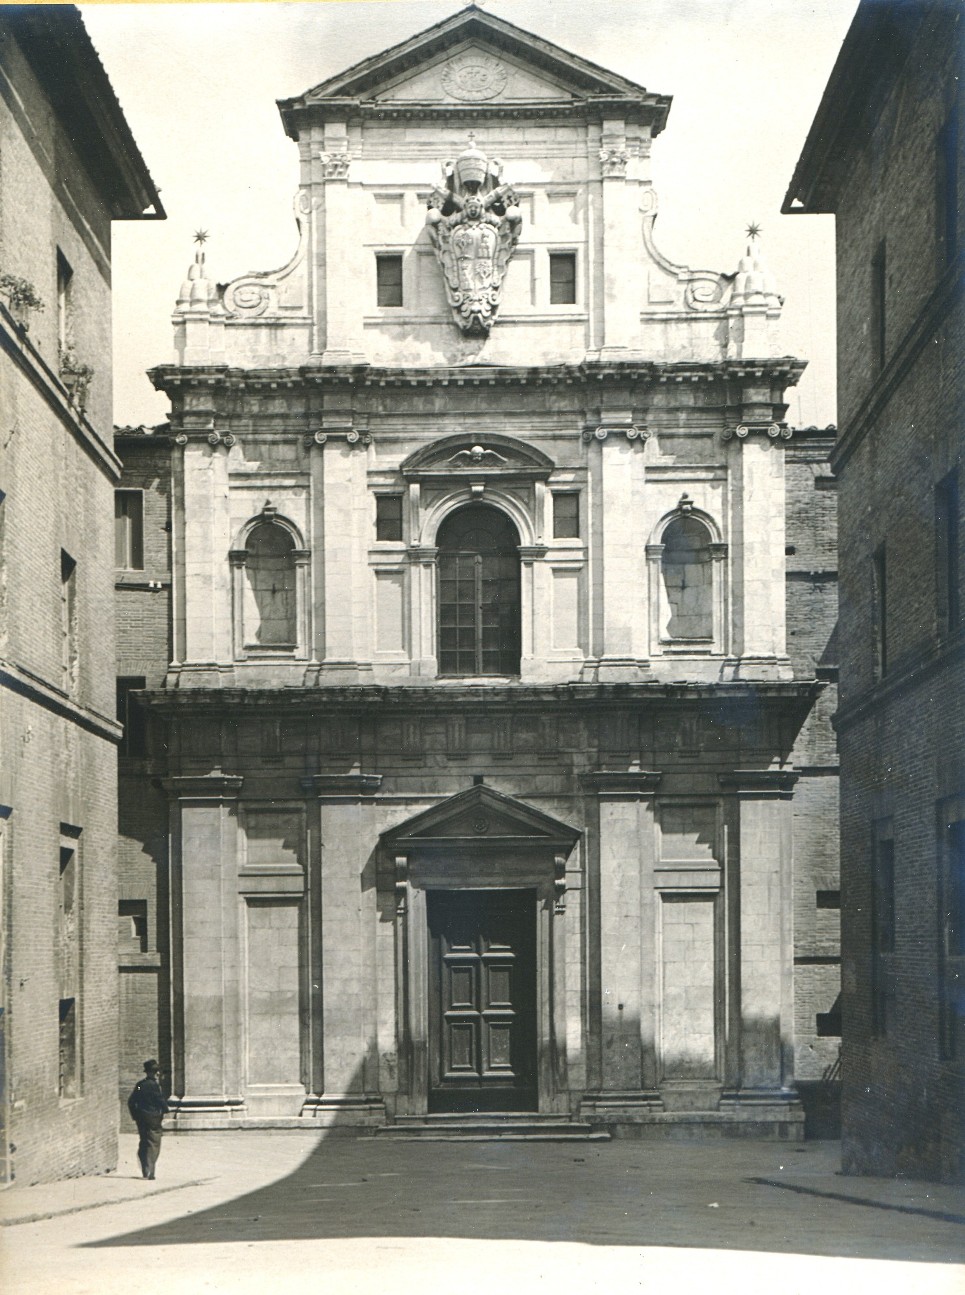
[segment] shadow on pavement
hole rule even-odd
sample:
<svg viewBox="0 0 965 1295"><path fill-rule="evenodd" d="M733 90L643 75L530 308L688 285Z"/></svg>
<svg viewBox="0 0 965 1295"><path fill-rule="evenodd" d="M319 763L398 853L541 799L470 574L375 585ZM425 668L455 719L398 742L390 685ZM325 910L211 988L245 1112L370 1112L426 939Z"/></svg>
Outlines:
<svg viewBox="0 0 965 1295"><path fill-rule="evenodd" d="M751 1178L762 1166L761 1145L653 1145L636 1142L592 1143L420 1143L368 1138L331 1137L320 1142L295 1171L273 1183L171 1221L89 1244L92 1248L387 1237L457 1238L739 1250L938 1262L960 1262L962 1233L953 1223L904 1217L888 1210L809 1195L797 1196ZM775 1164L785 1159L794 1170L818 1165L793 1147L770 1144ZM830 1185L826 1170L815 1173L815 1186ZM199 1174L217 1167L198 1163Z"/></svg>

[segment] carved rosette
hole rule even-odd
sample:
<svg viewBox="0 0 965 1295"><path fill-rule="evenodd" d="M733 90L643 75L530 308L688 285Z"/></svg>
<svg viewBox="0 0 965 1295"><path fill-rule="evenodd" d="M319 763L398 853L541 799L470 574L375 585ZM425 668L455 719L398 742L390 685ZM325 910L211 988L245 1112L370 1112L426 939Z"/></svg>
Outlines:
<svg viewBox="0 0 965 1295"><path fill-rule="evenodd" d="M502 282L510 259L520 238L521 220L517 196L509 185L498 184L502 165L495 159L490 160L476 147L470 135L470 145L458 158L443 165L444 187L433 191L428 203L427 222L429 237L444 276L446 294L456 323L464 333L487 335L494 323L500 302Z"/></svg>
<svg viewBox="0 0 965 1295"><path fill-rule="evenodd" d="M508 77L507 69L494 57L470 50L465 55L455 58L445 65L442 75L442 86L446 94L455 99L468 102L481 102L497 97L505 88Z"/></svg>

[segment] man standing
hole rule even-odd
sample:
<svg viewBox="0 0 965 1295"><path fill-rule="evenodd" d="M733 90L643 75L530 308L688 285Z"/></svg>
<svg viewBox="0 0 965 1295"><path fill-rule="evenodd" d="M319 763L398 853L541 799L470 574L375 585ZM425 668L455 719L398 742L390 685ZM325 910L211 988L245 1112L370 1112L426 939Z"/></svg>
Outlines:
<svg viewBox="0 0 965 1295"><path fill-rule="evenodd" d="M155 1176L155 1167L161 1146L163 1118L168 1109L168 1104L163 1095L158 1077L159 1067L157 1060L151 1059L144 1062L145 1077L137 1082L128 1101L128 1109L138 1128L139 1133L138 1158L144 1179L154 1180Z"/></svg>

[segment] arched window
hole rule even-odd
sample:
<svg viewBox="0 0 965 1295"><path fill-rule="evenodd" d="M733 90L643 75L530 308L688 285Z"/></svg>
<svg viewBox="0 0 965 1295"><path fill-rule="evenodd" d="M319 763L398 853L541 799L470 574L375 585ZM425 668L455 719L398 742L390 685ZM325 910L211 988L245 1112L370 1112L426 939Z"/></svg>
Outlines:
<svg viewBox="0 0 965 1295"><path fill-rule="evenodd" d="M666 528L662 538L663 550L660 556L661 577L666 601L666 621L663 627L663 638L709 644L714 638L714 590L711 538L704 524L696 518L685 515L676 517Z"/></svg>
<svg viewBox="0 0 965 1295"><path fill-rule="evenodd" d="M448 517L441 526L437 535L439 583L438 588L439 625L438 646L439 672L443 675L511 675L520 673L520 583L519 536L512 522L501 512L485 505L471 503Z"/></svg>
<svg viewBox="0 0 965 1295"><path fill-rule="evenodd" d="M244 638L247 646L276 649L294 649L297 643L295 545L291 535L286 529L272 521L261 521L252 528L246 545L245 580Z"/></svg>

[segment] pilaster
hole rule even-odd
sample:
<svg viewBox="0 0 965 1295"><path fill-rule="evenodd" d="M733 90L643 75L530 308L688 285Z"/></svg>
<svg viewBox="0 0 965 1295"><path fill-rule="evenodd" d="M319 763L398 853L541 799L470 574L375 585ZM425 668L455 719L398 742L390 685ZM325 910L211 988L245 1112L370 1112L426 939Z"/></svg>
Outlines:
<svg viewBox="0 0 965 1295"><path fill-rule="evenodd" d="M728 1065L730 1085L721 1097L721 1107L791 1106L798 1114L785 1111L780 1117L804 1120L793 1085L793 1056L792 791L798 775L790 770L740 770L718 776L723 792L733 797L731 849L736 845L736 876L731 862L731 910L732 1006L729 1032L735 1044Z"/></svg>
<svg viewBox="0 0 965 1295"><path fill-rule="evenodd" d="M734 599L735 653L739 658L739 674L742 679L792 678L792 673L786 650L785 526L785 467L783 449L792 432L775 422L747 422L725 432L724 441L730 441L736 497L734 510L736 538L734 559L735 591Z"/></svg>
<svg viewBox="0 0 965 1295"><path fill-rule="evenodd" d="M584 785L598 801L599 843L598 913L600 995L598 1089L588 1093L582 1105L583 1116L630 1123L648 1111L661 1110L662 1102L656 1089L654 972L653 961L655 834L654 800L662 775L657 772L634 770L630 771L600 771L586 775Z"/></svg>
<svg viewBox="0 0 965 1295"><path fill-rule="evenodd" d="M320 970L321 1027L315 1062L315 1090L306 1101L306 1112L326 1123L348 1122L355 1125L384 1120L384 1105L379 1092L378 1024L375 941L378 912L374 874L369 878L371 844L378 836L373 797L381 785L381 775L353 772L345 774L318 774L303 780L305 794L314 798L317 806L316 849L312 867L318 879L318 936L311 963Z"/></svg>
<svg viewBox="0 0 965 1295"><path fill-rule="evenodd" d="M215 769L206 775L173 777L163 784L171 800L172 869L171 884L173 985L175 1126L218 1127L242 1114L240 965L238 918L238 833L236 804L244 779Z"/></svg>

